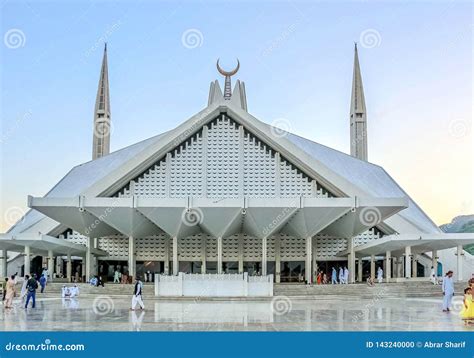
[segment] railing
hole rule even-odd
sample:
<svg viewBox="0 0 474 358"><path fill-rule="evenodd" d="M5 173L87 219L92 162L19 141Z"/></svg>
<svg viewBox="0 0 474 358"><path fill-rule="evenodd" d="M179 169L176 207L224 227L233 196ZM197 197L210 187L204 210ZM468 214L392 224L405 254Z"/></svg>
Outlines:
<svg viewBox="0 0 474 358"><path fill-rule="evenodd" d="M238 274L191 274L179 273L178 276L155 275L155 296L164 297L250 297L265 296L269 297L273 296L273 275L261 276L249 276L248 273Z"/></svg>

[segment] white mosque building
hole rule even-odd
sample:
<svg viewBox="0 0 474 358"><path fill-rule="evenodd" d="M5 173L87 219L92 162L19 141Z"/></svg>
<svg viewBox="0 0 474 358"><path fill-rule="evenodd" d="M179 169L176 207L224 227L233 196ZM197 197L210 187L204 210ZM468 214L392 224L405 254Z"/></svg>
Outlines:
<svg viewBox="0 0 474 358"><path fill-rule="evenodd" d="M217 64L218 70L226 78L223 92L217 80L211 83L207 106L175 128L109 154L111 116L107 56L105 47L95 107L93 146L93 160L74 167L43 197L28 197L29 212L0 237L1 260L0 275L36 272L46 265L54 278L87 280L93 275L112 276L115 268L131 276L148 272L166 275L177 275L181 272L190 273L271 275L275 282L311 282L319 269L329 273L332 267L348 266L351 284L375 274L376 267L383 267L386 281L412 280L429 275L432 265L441 272L452 268L460 281L474 270L472 257L462 247L474 242L474 234L445 234L437 226L383 168L368 161L366 106L357 51L355 47L350 119L351 151L350 155L272 126L254 117L248 112L245 85L240 79L231 88L231 77L237 73L240 63L234 71L226 72Z"/></svg>

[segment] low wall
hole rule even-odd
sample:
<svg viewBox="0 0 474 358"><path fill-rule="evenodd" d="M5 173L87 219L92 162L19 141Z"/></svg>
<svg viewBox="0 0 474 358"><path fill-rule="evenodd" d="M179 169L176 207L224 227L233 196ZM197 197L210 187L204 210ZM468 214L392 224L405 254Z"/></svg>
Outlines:
<svg viewBox="0 0 474 358"><path fill-rule="evenodd" d="M178 276L155 275L155 296L162 297L174 297L178 296L189 297L269 297L273 296L273 275L261 276L250 276L246 273L240 274L191 274L179 273Z"/></svg>

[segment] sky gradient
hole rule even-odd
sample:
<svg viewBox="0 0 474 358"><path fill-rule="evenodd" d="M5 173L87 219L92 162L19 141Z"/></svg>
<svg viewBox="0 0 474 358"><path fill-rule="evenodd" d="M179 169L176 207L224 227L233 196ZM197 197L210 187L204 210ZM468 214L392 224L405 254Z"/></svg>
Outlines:
<svg viewBox="0 0 474 358"><path fill-rule="evenodd" d="M368 143L369 161L383 166L388 172L437 224L448 222L457 214L474 214L472 108L472 49L473 11L471 2L442 1L432 2L300 2L296 1L234 2L211 1L191 2L113 1L29 2L8 0L1 3L2 42L1 47L1 117L0 232L4 232L26 208L26 195L43 196L73 167L91 159L93 112L104 42L107 40L113 129L111 139L112 151L173 128L206 106L210 81L223 78L215 70L215 60L220 57L223 68L233 67L237 56L242 66L236 77L245 80L249 112L265 123L286 123L285 129L344 152L349 152L349 110L353 60L353 43L357 40L368 114Z"/></svg>

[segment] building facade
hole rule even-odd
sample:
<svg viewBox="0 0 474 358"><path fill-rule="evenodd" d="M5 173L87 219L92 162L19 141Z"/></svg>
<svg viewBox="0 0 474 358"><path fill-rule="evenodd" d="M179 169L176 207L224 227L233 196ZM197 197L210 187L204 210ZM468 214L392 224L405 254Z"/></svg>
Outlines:
<svg viewBox="0 0 474 358"><path fill-rule="evenodd" d="M2 238L11 245L23 235L37 233L86 248L81 256L54 255L52 249L47 253L48 261L58 274L71 278L75 271L86 280L96 273L110 278L116 269L132 276L148 272L175 275L179 272L196 273L248 273L252 275L274 275L276 282L312 282L317 271L329 273L332 267L349 267L351 283L374 274L376 264L384 267L390 278L424 275L428 265L438 265L437 242L421 249L415 239L400 244L397 235L413 235L419 240L426 235L445 240L439 229L383 168L367 161L367 142L366 111L358 56L356 47L350 116L351 156L262 122L248 113L245 84L238 79L232 91L231 78L239 70L225 72L218 65L219 72L225 76L224 94L217 80L211 83L207 107L174 129L108 154L110 134L100 147L94 135L94 160L75 167L44 197L29 197L28 204L31 210ZM105 51L96 106L95 124L103 118L110 128L110 104L106 55ZM383 251L368 250L366 245L388 239L394 246ZM26 260L30 259L31 246L24 241ZM15 247L4 244L4 255ZM30 263L25 264L25 271L29 271ZM7 271L5 258L2 267Z"/></svg>

